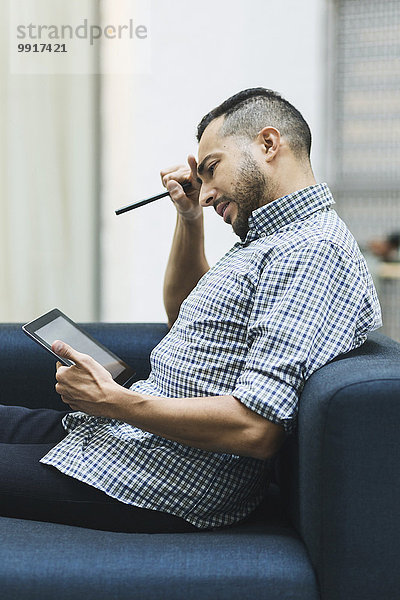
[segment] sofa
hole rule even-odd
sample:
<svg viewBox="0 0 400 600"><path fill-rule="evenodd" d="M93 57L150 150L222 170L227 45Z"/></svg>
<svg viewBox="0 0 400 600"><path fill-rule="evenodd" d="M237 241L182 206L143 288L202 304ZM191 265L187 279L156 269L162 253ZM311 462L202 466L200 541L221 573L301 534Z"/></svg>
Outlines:
<svg viewBox="0 0 400 600"><path fill-rule="evenodd" d="M247 521L221 530L174 534L137 534L108 532L64 525L0 517L0 595L5 600L237 600L395 600L400 597L400 344L375 331L362 347L338 358L314 373L305 385L300 401L297 433L287 439L274 461L272 480L265 500ZM54 362L51 356L24 335L19 324L4 324L0 326L1 370L0 403L37 407L65 408L54 389ZM82 326L135 368L138 380L148 375L150 351L168 331L164 324L132 324L90 323Z"/></svg>

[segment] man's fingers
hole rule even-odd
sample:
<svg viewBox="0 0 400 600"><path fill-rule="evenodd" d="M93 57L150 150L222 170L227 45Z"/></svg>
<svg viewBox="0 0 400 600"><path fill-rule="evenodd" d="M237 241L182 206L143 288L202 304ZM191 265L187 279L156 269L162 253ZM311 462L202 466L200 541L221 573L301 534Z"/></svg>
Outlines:
<svg viewBox="0 0 400 600"><path fill-rule="evenodd" d="M62 402L63 402L68 405L69 405L72 410L75 410L75 407L76 405L73 399L63 394L60 395Z"/></svg>
<svg viewBox="0 0 400 600"><path fill-rule="evenodd" d="M182 165L175 165L161 170L160 173L162 184L165 188L166 186L166 182L165 177L170 174L173 173L177 172L178 170L182 168Z"/></svg>
<svg viewBox="0 0 400 600"><path fill-rule="evenodd" d="M53 342L51 347L53 351L59 356L67 359L71 361L77 365L80 365L84 363L87 356L77 351L67 344L59 340Z"/></svg>
<svg viewBox="0 0 400 600"><path fill-rule="evenodd" d="M197 165L195 157L192 155L190 155L191 160L191 164L178 166L174 169L160 171L163 186L169 190L169 183L173 181L178 183L181 185L188 182L195 183L195 188L199 180L197 174Z"/></svg>
<svg viewBox="0 0 400 600"><path fill-rule="evenodd" d="M201 183L197 175L197 164L195 156L190 154L187 159L187 164L174 167L160 171L163 184L167 189L171 198L174 203L179 215L186 220L190 220L197 219L202 213L202 209L199 203L199 191ZM192 186L185 190L182 186L186 183L190 183Z"/></svg>
<svg viewBox="0 0 400 600"><path fill-rule="evenodd" d="M161 171L160 172L161 178L163 186L167 188L167 184L172 180L179 182L182 182L188 179L189 174L187 166L183 165L177 165Z"/></svg>
<svg viewBox="0 0 400 600"><path fill-rule="evenodd" d="M185 192L181 184L174 180L170 180L167 184L167 189L172 199L176 201L186 196Z"/></svg>
<svg viewBox="0 0 400 600"><path fill-rule="evenodd" d="M171 197L174 201L178 201L188 195L181 185L187 182L191 182L194 189L197 189L199 184L201 184L197 174L197 162L194 155L190 154L187 159L190 172L187 167L188 166L180 165L175 167L171 167L160 172L163 184L167 189Z"/></svg>

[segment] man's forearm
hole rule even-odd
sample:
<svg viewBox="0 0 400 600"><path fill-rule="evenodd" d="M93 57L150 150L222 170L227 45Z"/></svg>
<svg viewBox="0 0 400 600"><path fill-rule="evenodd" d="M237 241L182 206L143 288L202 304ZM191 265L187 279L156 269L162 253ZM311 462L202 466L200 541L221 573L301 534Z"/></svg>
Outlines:
<svg viewBox="0 0 400 600"><path fill-rule="evenodd" d="M122 387L115 382L108 371L91 357L77 351L61 341L57 340L52 345L52 350L62 357L70 360L74 363L71 367L67 367L58 362L56 376L56 390L64 402L74 410L82 411L90 415L106 417L122 421L165 438L173 440L185 445L199 448L203 450L248 456L260 459L266 459L277 451L284 435L283 428L275 424L251 410L232 395L191 398L172 398L144 395Z"/></svg>
<svg viewBox="0 0 400 600"><path fill-rule="evenodd" d="M113 418L120 420L165 438L173 440L182 444L210 451L248 456L263 460L271 456L277 451L284 436L283 429L249 409L233 396L223 396L192 398L164 398L142 395L126 389L118 393L115 401L110 403Z"/></svg>
<svg viewBox="0 0 400 600"><path fill-rule="evenodd" d="M204 251L204 231L203 216L201 212L198 217L189 220L185 219L178 214L174 236L164 279L164 305L167 313L169 325L172 326L178 315L181 304L196 285L200 278L207 272L209 268Z"/></svg>

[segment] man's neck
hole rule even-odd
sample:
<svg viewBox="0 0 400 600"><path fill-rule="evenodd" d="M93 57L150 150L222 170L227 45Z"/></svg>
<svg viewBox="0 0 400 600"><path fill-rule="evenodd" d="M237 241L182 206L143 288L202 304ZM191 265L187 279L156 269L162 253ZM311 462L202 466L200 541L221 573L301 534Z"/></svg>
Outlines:
<svg viewBox="0 0 400 600"><path fill-rule="evenodd" d="M300 173L295 177L289 177L285 180L281 180L276 186L274 190L274 200L291 194L295 192L313 185L316 185L316 180L312 172L308 172L306 173Z"/></svg>

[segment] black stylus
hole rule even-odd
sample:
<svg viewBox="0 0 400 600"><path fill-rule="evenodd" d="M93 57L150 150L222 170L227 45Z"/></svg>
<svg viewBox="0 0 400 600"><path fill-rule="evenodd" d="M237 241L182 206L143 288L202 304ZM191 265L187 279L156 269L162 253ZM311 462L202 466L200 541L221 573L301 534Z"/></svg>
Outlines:
<svg viewBox="0 0 400 600"><path fill-rule="evenodd" d="M133 203L119 209L115 211L115 215L119 215L134 209L145 205L167 196L170 193L167 191L162 193L144 200ZM190 181L185 183L181 184L184 190L190 189L191 185Z"/></svg>

